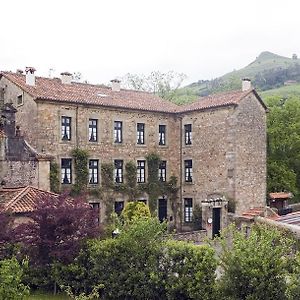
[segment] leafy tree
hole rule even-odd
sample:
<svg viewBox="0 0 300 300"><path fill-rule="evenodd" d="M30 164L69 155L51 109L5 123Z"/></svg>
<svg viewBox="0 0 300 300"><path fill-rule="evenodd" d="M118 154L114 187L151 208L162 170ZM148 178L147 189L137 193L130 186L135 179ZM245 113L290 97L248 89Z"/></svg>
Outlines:
<svg viewBox="0 0 300 300"><path fill-rule="evenodd" d="M25 298L29 293L29 288L22 283L23 269L27 262L23 262L23 264L19 264L16 258L10 258L12 259L7 259L0 261L0 299L11 300L21 300Z"/></svg>
<svg viewBox="0 0 300 300"><path fill-rule="evenodd" d="M11 258L12 255L14 251L13 234L12 236L11 229L12 223L13 221L12 216L7 213L3 212L0 212L0 229L1 227L0 234L0 260L7 258Z"/></svg>
<svg viewBox="0 0 300 300"><path fill-rule="evenodd" d="M79 256L70 267L73 271L72 275L64 279L64 285L70 286L78 293L84 292L89 294L95 286L99 284L104 284L102 296L106 299L159 299L163 288L159 272L159 265L158 261L161 251L161 245L165 238L166 225L161 223L155 219L138 219L128 227L122 228L119 236L114 239L98 240L89 241L88 246ZM75 283L76 276L78 279Z"/></svg>
<svg viewBox="0 0 300 300"><path fill-rule="evenodd" d="M288 258L286 257L291 253L293 241L282 232L276 228L264 225L257 225L252 227L248 237L243 231L239 231L231 227L229 232L220 239L222 248L220 260L220 264L223 270L222 278L219 281L219 289L224 299L241 300L261 300L282 300L286 299L287 285L286 279ZM228 242L228 237L232 237L232 242Z"/></svg>
<svg viewBox="0 0 300 300"><path fill-rule="evenodd" d="M216 263L213 250L208 246L195 246L184 242L166 241L166 223L161 223L155 218L141 218L122 228L118 237L113 239L89 241L86 247L69 267L61 281L63 285L72 287L72 292L78 294L84 292L88 294L100 284L103 288L101 295L103 299L212 299L214 291L214 283Z"/></svg>
<svg viewBox="0 0 300 300"><path fill-rule="evenodd" d="M215 273L217 264L214 255L214 250L207 245L203 246L194 245L186 242L168 241L166 247L161 265L163 266L165 274L165 286L167 299L171 300L184 299L199 299L206 300L214 299L215 291Z"/></svg>
<svg viewBox="0 0 300 300"><path fill-rule="evenodd" d="M300 102L298 98L294 97L286 99L283 99L279 97L273 97L265 99L270 109L267 120L268 130L268 191L272 192L276 191L289 190L295 193L299 192L300 184Z"/></svg>
<svg viewBox="0 0 300 300"><path fill-rule="evenodd" d="M125 206L122 212L121 217L124 219L125 223L131 223L138 219L143 218L150 218L151 216L151 214L149 208L145 203L141 202L128 202Z"/></svg>
<svg viewBox="0 0 300 300"><path fill-rule="evenodd" d="M174 98L178 89L187 76L182 73L178 73L171 71L165 73L158 71L153 71L149 75L129 74L131 73L126 74L122 80L126 88L142 91L150 92L158 95L161 97L169 100Z"/></svg>
<svg viewBox="0 0 300 300"><path fill-rule="evenodd" d="M53 264L58 262L64 264L70 263L74 259L81 249L82 242L86 239L94 237L99 234L99 228L97 225L95 212L92 209L83 199L72 200L65 195L56 198L50 197L46 198L39 202L35 210L29 215L31 222L21 224L15 229L16 241L20 243L21 247L21 253L29 257L29 276L28 281L34 285L48 285L53 279L50 271Z"/></svg>

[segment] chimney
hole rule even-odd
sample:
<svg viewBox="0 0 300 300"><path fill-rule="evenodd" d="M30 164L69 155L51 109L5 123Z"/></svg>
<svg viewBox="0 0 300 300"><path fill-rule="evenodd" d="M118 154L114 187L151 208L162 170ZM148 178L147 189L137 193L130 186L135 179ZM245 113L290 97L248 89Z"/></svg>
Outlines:
<svg viewBox="0 0 300 300"><path fill-rule="evenodd" d="M72 82L73 77L71 73L67 72L63 72L62 74L61 72L61 80L62 84L71 84Z"/></svg>
<svg viewBox="0 0 300 300"><path fill-rule="evenodd" d="M17 68L16 73L21 75L22 73L23 75L23 70L19 69L18 70Z"/></svg>
<svg viewBox="0 0 300 300"><path fill-rule="evenodd" d="M26 75L26 84L31 86L35 86L35 77L34 72L36 71L35 68L31 67L26 67L25 71Z"/></svg>
<svg viewBox="0 0 300 300"><path fill-rule="evenodd" d="M243 79L242 80L242 91L246 91L251 89L252 88L251 84L251 80L249 78L245 78Z"/></svg>
<svg viewBox="0 0 300 300"><path fill-rule="evenodd" d="M120 85L121 81L117 79L113 79L112 81L111 79L112 87L112 91L114 91L119 92L120 90Z"/></svg>

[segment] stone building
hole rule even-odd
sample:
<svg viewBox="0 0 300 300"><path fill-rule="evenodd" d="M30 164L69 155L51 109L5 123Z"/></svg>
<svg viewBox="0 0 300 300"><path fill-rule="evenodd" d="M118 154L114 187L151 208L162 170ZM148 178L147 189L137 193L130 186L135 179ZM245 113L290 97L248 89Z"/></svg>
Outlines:
<svg viewBox="0 0 300 300"><path fill-rule="evenodd" d="M15 125L15 115L17 111L11 103L6 103L0 110L0 180L1 186L17 187L27 185L32 185L45 190L50 190L49 177L51 156L44 153L39 153L36 151L29 145L21 134L20 127Z"/></svg>
<svg viewBox="0 0 300 300"><path fill-rule="evenodd" d="M26 75L3 71L0 76L0 103L9 103L16 108L16 123L21 125L24 137L38 152L51 154L61 169L61 187L71 186L74 181L74 164L70 152L78 147L89 151L89 186L94 188L101 185L100 170L101 164L111 162L115 165L114 179L117 184L123 181L125 162L134 161L138 167L137 182L142 183L147 180L146 176L147 172L146 155L155 152L161 159L158 177L163 181L167 180L173 175L178 178L179 187L177 204L181 222L176 226L183 230L191 228L193 217L193 210L198 206L202 211L202 227L209 229L215 234L226 224L228 206L235 207L235 213L239 215L248 208L265 206L266 174L266 107L256 92L252 89L249 81L244 81L242 90L207 97L188 105L178 106L149 93L120 89L120 82L113 80L111 88L103 86L72 82L72 74L62 73L61 79L36 77L33 68L26 68ZM174 219L170 201L164 194L157 198L157 210L160 218ZM116 194L114 199L116 210L122 209L126 197ZM100 198L92 201L100 206L103 221L105 210ZM148 201L146 194L138 200Z"/></svg>

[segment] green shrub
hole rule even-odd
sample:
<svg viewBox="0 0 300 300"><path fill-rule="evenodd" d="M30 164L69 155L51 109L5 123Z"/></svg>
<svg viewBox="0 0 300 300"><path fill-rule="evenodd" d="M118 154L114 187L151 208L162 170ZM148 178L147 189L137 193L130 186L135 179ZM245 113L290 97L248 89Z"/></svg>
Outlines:
<svg viewBox="0 0 300 300"><path fill-rule="evenodd" d="M145 203L141 202L128 202L125 206L122 212L121 217L124 219L125 223L131 222L141 218L150 218L151 216L151 214L149 208Z"/></svg>
<svg viewBox="0 0 300 300"><path fill-rule="evenodd" d="M166 249L163 263L166 281L165 282L166 295L168 300L185 299L199 299L206 300L213 299L214 295L214 288L216 265L216 260L214 256L214 250L209 246L197 246L186 242L170 241L166 243Z"/></svg>
<svg viewBox="0 0 300 300"><path fill-rule="evenodd" d="M26 261L21 266L15 257L11 259L7 259L0 261L0 299L11 300L20 300L29 294L29 288L22 283L23 270L23 266L26 265Z"/></svg>

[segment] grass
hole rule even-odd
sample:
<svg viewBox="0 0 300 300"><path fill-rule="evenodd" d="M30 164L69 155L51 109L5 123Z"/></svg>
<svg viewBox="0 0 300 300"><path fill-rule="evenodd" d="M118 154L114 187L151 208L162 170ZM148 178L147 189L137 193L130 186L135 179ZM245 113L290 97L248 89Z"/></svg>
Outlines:
<svg viewBox="0 0 300 300"><path fill-rule="evenodd" d="M278 96L285 97L296 96L300 96L300 84L296 84L288 86L283 86L279 88L269 90L261 92L259 92L259 93L261 97Z"/></svg>

